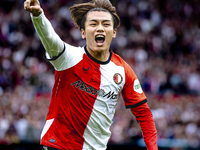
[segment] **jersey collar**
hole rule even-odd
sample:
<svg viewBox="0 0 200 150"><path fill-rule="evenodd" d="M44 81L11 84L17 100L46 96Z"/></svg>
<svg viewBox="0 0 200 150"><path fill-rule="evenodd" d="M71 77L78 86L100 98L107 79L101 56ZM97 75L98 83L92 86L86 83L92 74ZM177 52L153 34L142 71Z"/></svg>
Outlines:
<svg viewBox="0 0 200 150"><path fill-rule="evenodd" d="M110 54L108 60L106 61L100 61L94 58L88 51L86 47L86 45L84 48L85 52L90 59L99 64L108 64L110 61L112 56L112 52L113 51L109 50Z"/></svg>

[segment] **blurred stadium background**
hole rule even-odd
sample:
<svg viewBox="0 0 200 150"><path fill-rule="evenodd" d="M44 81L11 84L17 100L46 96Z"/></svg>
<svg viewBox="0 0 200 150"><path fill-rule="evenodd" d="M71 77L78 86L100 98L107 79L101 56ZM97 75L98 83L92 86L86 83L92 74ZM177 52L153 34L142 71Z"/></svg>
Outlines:
<svg viewBox="0 0 200 150"><path fill-rule="evenodd" d="M166 150L200 150L200 40L200 2L195 0L110 0L116 8L121 20L121 25L118 29L117 38L112 41L111 49L125 59L133 69L137 75L148 98L148 103L152 111L155 121L158 133L158 143L159 149ZM39 143L40 135L48 109L50 101L51 90L54 82L54 71L51 65L46 60L44 56L44 49L34 29L28 12L24 11L23 6L24 0L0 0L0 150L43 150ZM139 126L134 117L128 109L127 111L121 98L117 106L116 112L111 129L112 135L108 146L108 150L117 148L124 149L146 149L142 138L142 134ZM75 46L84 46L85 41L81 39L79 30L75 28L70 16L69 7L76 3L86 2L86 0L40 0L41 5L47 17L51 22L55 30L64 41Z"/></svg>

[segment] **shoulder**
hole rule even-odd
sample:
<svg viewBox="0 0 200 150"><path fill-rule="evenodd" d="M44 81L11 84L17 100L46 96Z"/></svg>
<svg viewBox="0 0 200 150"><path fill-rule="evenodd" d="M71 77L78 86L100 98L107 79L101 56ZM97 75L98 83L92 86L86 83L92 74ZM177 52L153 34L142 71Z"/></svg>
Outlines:
<svg viewBox="0 0 200 150"><path fill-rule="evenodd" d="M113 52L112 56L111 61L117 65L118 66L120 66L124 68L125 78L126 76L126 81L130 81L130 80L132 81L136 79L137 77L133 69L134 68L130 68L132 67L121 57L117 54Z"/></svg>
<svg viewBox="0 0 200 150"><path fill-rule="evenodd" d="M117 65L122 66L126 64L126 62L122 59L124 58L122 58L117 54L113 52L112 51L112 56L111 61Z"/></svg>
<svg viewBox="0 0 200 150"><path fill-rule="evenodd" d="M77 47L70 45L66 43L65 44L65 48L62 54L58 57L52 61L49 62L54 66L55 70L60 71L70 68L74 66L79 63L82 60L83 56L84 52L85 54L84 47Z"/></svg>
<svg viewBox="0 0 200 150"><path fill-rule="evenodd" d="M66 43L64 43L65 45L65 49L68 51L73 51L71 52L75 53L73 52L79 50L77 51L81 53L82 52L84 52L84 47L77 46L79 47L71 45Z"/></svg>
<svg viewBox="0 0 200 150"><path fill-rule="evenodd" d="M117 54L113 52L112 51L112 56L111 61L117 65L120 66L124 67L125 70L132 70L132 69L126 61L121 57Z"/></svg>

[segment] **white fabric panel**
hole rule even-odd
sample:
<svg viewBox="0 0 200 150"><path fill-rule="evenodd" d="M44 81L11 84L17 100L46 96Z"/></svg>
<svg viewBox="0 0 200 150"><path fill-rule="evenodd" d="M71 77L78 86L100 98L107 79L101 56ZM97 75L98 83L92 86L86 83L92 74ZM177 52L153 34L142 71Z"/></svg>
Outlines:
<svg viewBox="0 0 200 150"><path fill-rule="evenodd" d="M41 140L42 138L46 133L52 124L54 120L54 117L53 119L47 120L44 127L41 135Z"/></svg>
<svg viewBox="0 0 200 150"><path fill-rule="evenodd" d="M65 43L65 50L63 54L59 57L60 58L49 62L54 66L55 70L60 71L70 68L74 66L82 60L83 56L83 55L85 52L84 47L75 47Z"/></svg>
<svg viewBox="0 0 200 150"><path fill-rule="evenodd" d="M119 94L122 90L123 87L125 83L125 75L124 68L120 66L116 66L113 62L110 61L110 63L105 65L101 65L100 67L101 75L101 80L100 91L94 104L93 110L83 136L85 139L84 146L83 144L83 149L92 150L105 150L106 146L111 134L110 129L111 123L112 125L112 120L114 116L116 106L119 98ZM113 78L116 73L120 74L123 80L122 81L119 85L115 83Z"/></svg>
<svg viewBox="0 0 200 150"><path fill-rule="evenodd" d="M36 17L35 17L31 15L31 18L35 28L40 38L45 49L48 53L51 58L52 58L59 55L59 53L63 51L64 47L63 41L60 38L56 33L53 28L51 24L44 14L43 12L40 16Z"/></svg>
<svg viewBox="0 0 200 150"><path fill-rule="evenodd" d="M53 28L51 24L47 18L45 16L43 12L40 16L36 17L31 16L32 21L37 32L47 53L46 52L46 56L48 59L53 58L59 55L64 49L64 43L56 33ZM84 47L75 47L65 43L65 52L57 59L53 61L50 61L53 66L54 66L55 70L59 71L67 69L77 64L82 58L84 51ZM81 53L79 52L76 51L81 51Z"/></svg>

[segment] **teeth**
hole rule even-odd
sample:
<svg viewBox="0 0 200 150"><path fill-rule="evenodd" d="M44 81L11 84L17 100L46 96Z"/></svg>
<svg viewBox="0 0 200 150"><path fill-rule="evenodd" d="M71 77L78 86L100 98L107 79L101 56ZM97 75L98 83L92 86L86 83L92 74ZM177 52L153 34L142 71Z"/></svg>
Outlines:
<svg viewBox="0 0 200 150"><path fill-rule="evenodd" d="M102 35L97 35L96 38L104 38L104 36Z"/></svg>

